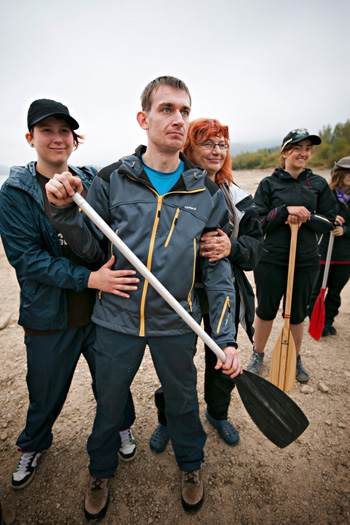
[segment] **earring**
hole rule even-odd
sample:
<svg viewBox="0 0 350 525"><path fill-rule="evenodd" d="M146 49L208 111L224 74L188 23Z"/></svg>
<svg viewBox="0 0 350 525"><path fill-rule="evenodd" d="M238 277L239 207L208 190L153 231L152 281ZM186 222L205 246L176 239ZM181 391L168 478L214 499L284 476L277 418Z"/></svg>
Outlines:
<svg viewBox="0 0 350 525"><path fill-rule="evenodd" d="M33 144L32 142L31 147L34 147L34 143Z"/></svg>

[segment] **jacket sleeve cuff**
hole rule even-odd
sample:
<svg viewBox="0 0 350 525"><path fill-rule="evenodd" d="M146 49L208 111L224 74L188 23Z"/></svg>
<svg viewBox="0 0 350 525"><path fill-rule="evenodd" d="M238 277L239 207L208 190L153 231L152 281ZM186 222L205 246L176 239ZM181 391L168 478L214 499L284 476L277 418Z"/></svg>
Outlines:
<svg viewBox="0 0 350 525"><path fill-rule="evenodd" d="M88 289L88 282L90 277L91 271L86 268L83 268L83 271L80 279L78 280L80 281L79 284L81 285L81 289L83 290Z"/></svg>
<svg viewBox="0 0 350 525"><path fill-rule="evenodd" d="M289 210L288 212L286 204L283 204L281 210L282 218L288 219L287 218L289 215Z"/></svg>
<svg viewBox="0 0 350 525"><path fill-rule="evenodd" d="M226 348L227 347L233 347L237 349L238 348L238 344L233 340L226 343L219 343L218 345L222 350Z"/></svg>

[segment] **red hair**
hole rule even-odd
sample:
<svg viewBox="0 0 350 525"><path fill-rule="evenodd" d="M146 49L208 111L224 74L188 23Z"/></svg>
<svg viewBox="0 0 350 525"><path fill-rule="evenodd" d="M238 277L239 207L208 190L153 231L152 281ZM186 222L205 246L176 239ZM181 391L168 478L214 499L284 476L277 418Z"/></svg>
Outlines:
<svg viewBox="0 0 350 525"><path fill-rule="evenodd" d="M206 119L203 118L192 121L189 125L187 137L183 150L184 153L192 163L192 152L194 145L207 140L210 136L214 135L218 137L223 137L228 145L229 143L229 131L228 126L224 126L217 119ZM229 184L233 183L231 157L228 149L227 151L226 156L223 166L215 176L215 182L219 184L225 182Z"/></svg>
<svg viewBox="0 0 350 525"><path fill-rule="evenodd" d="M79 144L82 144L85 137L82 135L77 134L74 130L72 130L73 138L74 142L75 150L78 148Z"/></svg>

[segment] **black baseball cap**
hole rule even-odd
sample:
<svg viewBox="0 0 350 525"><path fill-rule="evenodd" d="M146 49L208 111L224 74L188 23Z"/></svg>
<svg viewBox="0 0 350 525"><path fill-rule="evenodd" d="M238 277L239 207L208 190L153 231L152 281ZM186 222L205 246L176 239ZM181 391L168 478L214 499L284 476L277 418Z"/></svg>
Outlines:
<svg viewBox="0 0 350 525"><path fill-rule="evenodd" d="M48 117L53 116L62 118L67 121L72 130L79 128L78 122L71 116L67 107L61 103L53 100L47 99L39 99L32 102L29 108L27 118L28 128L29 132L35 124Z"/></svg>
<svg viewBox="0 0 350 525"><path fill-rule="evenodd" d="M299 128L293 130L289 132L283 140L281 148L282 152L286 145L291 144L297 143L307 138L311 140L314 145L318 145L322 142L320 137L318 135L314 135L310 134L308 130L305 128Z"/></svg>

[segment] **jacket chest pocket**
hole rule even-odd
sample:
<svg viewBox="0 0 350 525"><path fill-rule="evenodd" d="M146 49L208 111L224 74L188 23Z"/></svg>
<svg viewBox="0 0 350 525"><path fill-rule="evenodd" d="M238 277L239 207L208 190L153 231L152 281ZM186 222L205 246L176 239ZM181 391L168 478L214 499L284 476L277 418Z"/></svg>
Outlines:
<svg viewBox="0 0 350 525"><path fill-rule="evenodd" d="M168 247L170 241L175 227L177 223L180 212L180 208L177 208L172 222L170 230L168 236L164 245L164 247Z"/></svg>

